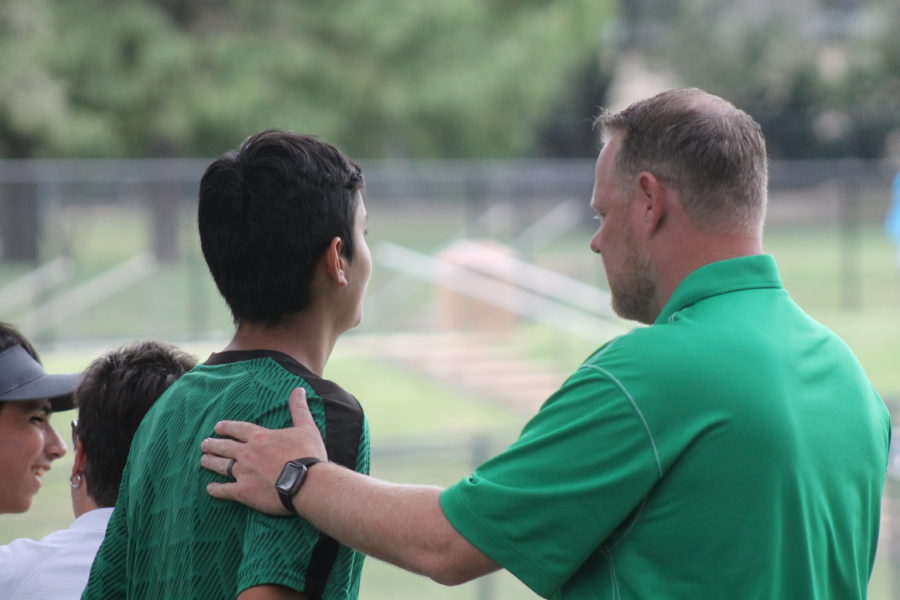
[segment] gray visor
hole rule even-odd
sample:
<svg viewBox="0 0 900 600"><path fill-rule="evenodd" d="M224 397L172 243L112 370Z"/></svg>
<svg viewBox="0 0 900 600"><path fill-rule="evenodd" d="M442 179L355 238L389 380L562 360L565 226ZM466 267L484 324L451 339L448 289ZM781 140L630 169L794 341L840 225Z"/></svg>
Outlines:
<svg viewBox="0 0 900 600"><path fill-rule="evenodd" d="M72 395L82 379L82 374L47 374L41 365L20 344L0 352L0 401L21 401L50 399L53 411L69 410L73 407Z"/></svg>

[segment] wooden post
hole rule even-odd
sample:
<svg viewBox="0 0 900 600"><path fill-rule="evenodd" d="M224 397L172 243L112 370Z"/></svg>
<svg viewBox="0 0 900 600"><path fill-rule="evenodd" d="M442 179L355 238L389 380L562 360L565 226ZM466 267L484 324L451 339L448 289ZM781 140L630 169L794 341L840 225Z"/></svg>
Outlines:
<svg viewBox="0 0 900 600"><path fill-rule="evenodd" d="M39 255L38 243L39 239L39 212L35 184L31 182L8 182L0 187L0 244L2 244L2 258L7 261L18 261L37 262Z"/></svg>
<svg viewBox="0 0 900 600"><path fill-rule="evenodd" d="M151 234L154 256L162 263L175 263L180 258L179 221L179 209L181 202L181 187L178 183L166 182L159 182L152 185L150 197L148 198L152 229Z"/></svg>

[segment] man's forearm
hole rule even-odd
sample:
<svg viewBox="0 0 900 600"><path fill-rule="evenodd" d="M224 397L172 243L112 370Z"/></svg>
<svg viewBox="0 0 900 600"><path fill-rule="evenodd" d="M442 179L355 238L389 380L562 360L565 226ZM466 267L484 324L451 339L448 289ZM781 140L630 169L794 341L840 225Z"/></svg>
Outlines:
<svg viewBox="0 0 900 600"><path fill-rule="evenodd" d="M428 486L391 484L351 471L332 463L322 463L311 468L306 481L293 502L298 512L320 530L342 543L375 557L448 585L461 583L497 569L497 565L474 547L454 529L444 515L439 502L440 488Z"/></svg>
<svg viewBox="0 0 900 600"><path fill-rule="evenodd" d="M317 528L345 545L448 585L461 583L497 569L498 565L471 544L449 524L440 506L440 489L428 486L390 484L344 468L334 463L320 462L309 467L305 482L293 498L294 508ZM224 421L214 427L220 438L207 438L201 445L204 452L200 462L203 467L235 480L231 482L211 482L206 488L213 497L242 502L250 507L272 514L286 514L274 486L282 465L298 456L326 459L327 455L321 435L309 411L304 390L298 387L292 392L290 406L294 427L277 430L268 430L252 423Z"/></svg>

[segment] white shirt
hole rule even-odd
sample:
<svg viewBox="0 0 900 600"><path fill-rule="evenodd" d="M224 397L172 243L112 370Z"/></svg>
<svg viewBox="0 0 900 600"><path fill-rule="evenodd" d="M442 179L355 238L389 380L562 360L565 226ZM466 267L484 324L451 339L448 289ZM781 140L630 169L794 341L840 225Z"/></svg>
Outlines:
<svg viewBox="0 0 900 600"><path fill-rule="evenodd" d="M0 600L55 600L80 599L87 582L94 557L104 537L108 521L114 508L100 508L85 513L76 519L69 528L52 533L38 541L22 537L5 546L0 546Z"/></svg>

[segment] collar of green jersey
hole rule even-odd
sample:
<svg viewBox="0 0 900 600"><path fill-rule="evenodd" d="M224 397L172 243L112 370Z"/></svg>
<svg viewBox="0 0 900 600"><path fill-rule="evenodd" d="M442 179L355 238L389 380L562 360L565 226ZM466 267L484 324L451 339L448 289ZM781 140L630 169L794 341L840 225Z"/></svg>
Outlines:
<svg viewBox="0 0 900 600"><path fill-rule="evenodd" d="M782 282L774 258L766 253L718 261L702 266L688 275L679 285L668 301L655 322L662 323L668 321L673 314L699 301L713 296L742 290L758 288L783 288Z"/></svg>

